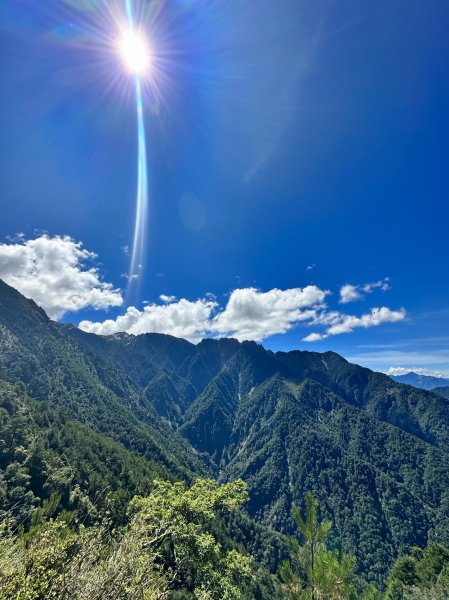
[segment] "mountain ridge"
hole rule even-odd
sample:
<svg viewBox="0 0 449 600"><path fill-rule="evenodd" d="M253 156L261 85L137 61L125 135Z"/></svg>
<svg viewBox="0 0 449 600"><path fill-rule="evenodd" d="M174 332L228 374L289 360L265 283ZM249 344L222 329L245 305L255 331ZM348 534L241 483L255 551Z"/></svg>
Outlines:
<svg viewBox="0 0 449 600"><path fill-rule="evenodd" d="M415 372L411 370L410 372L399 375L390 375L391 379L399 383L403 383L408 384L421 389L432 390L437 387L449 386L449 379L441 377L432 376L420 374Z"/></svg>
<svg viewBox="0 0 449 600"><path fill-rule="evenodd" d="M23 386L36 403L45 402L53 409L67 410L70 418L122 444L125 449L162 466L169 477L188 479L204 473L223 482L242 477L250 487L249 515L259 523L285 533L291 531L291 506L300 503L308 489L320 500L323 516L335 522L334 545L356 555L361 571L369 580L381 584L389 563L414 545L425 545L429 534L447 544L449 540L449 401L435 393L395 382L386 375L352 364L334 352L319 353L306 351L272 352L255 343L230 339L204 340L197 344L160 334L98 336L83 332L73 325L53 323L34 303L25 300L18 292L0 282L0 379Z"/></svg>

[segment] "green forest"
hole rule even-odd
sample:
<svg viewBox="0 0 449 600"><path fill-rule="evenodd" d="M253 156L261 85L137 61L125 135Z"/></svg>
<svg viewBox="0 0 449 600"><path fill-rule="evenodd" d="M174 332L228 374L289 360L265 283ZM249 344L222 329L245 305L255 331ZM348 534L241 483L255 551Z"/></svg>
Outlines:
<svg viewBox="0 0 449 600"><path fill-rule="evenodd" d="M444 394L417 389L350 363L333 352L269 352L256 343L209 339L197 344L159 334L98 336L52 322L37 305L0 281L0 595L6 599L88 598L246 599L295 598L315 600L372 599L443 599L449 597L449 403Z"/></svg>
<svg viewBox="0 0 449 600"><path fill-rule="evenodd" d="M282 540L288 547L288 557L280 565L276 574L270 573L267 565L258 563L245 547L232 539L233 528L225 521L248 500L247 485L241 480L219 486L213 479L197 479L189 488L182 482L155 481L149 497L135 496L128 505L124 524L116 526L107 508L94 524L86 525L86 517L80 519L77 512L61 509L61 496L53 492L33 513L28 528L22 523L12 528L5 518L0 539L0 588L4 598L42 599L46 598L139 599L189 598L227 600L275 598L345 600L443 599L449 596L449 549L432 542L425 549L413 548L410 555L398 557L389 572L384 593L355 576L356 558L326 546L332 523L319 520L317 502L310 493L306 494L304 514L295 505L291 514L297 529L296 535L287 536Z"/></svg>

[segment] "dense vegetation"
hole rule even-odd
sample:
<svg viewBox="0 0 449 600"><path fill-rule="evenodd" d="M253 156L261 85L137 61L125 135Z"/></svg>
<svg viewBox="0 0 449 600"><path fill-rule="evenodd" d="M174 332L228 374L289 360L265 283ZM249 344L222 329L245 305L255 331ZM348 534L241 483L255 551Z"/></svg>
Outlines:
<svg viewBox="0 0 449 600"><path fill-rule="evenodd" d="M167 478L171 475L160 463L148 461L129 451L116 441L70 419L64 409L52 409L45 403L33 401L23 395L23 385L0 382L0 516L5 515L16 524L29 525L34 510L42 500L56 492L64 509L76 511L78 517L90 523L98 517L100 512L107 509L115 521L122 521L127 504L135 494L146 494L151 490L153 480L162 477Z"/></svg>
<svg viewBox="0 0 449 600"><path fill-rule="evenodd" d="M309 490L319 502L322 518L333 523L326 536L323 558L327 574L351 572L346 597L363 592L359 577L384 589L390 567L399 556L432 543L449 546L449 400L434 393L395 383L388 377L351 364L335 353L292 352L272 353L253 343L230 340L204 340L197 346L169 336L150 334L135 337L125 334L104 337L87 334L74 327L51 322L40 308L0 281L0 517L8 530L22 535L3 538L17 558L30 549L29 540L40 541L54 535L77 541L69 557L84 556L83 548L94 539L109 539L90 568L81 562L72 568L88 572L114 555L133 523L128 507L133 497L155 498L155 479L176 487L176 480L191 484L199 477L210 477L224 485L242 479L248 483L249 497L244 510L220 511L210 532L223 552L236 551L248 558L266 589L285 597L286 583L278 589L272 578L288 555L288 543L275 531L292 536L299 521L291 518L293 506L304 507L304 493ZM168 576L170 560L149 558L156 580ZM291 577L304 576L304 567L290 555ZM53 520L42 517L54 498L59 500ZM180 590L196 593L194 589L178 582ZM172 584L162 593L175 594ZM414 585L428 585L421 577Z"/></svg>
<svg viewBox="0 0 449 600"><path fill-rule="evenodd" d="M442 387L437 387L432 390L435 393L439 395L444 398L449 399L449 387L444 386Z"/></svg>
<svg viewBox="0 0 449 600"><path fill-rule="evenodd" d="M183 483L156 481L152 494L145 498L136 496L128 506L128 523L119 530L111 529L109 520L88 528L81 523L72 524L72 514L64 512L55 519L51 519L58 507L59 497L52 496L34 516L31 529L19 537L6 531L0 538L0 588L3 599L22 598L33 600L53 598L62 599L140 599L187 598L216 599L273 598L277 596L276 580L263 573L252 558L234 547L220 543L215 532L218 523L227 513L234 512L247 498L246 486L241 480L218 487L214 480L197 480L188 490Z"/></svg>
<svg viewBox="0 0 449 600"><path fill-rule="evenodd" d="M54 493L33 511L29 529L3 521L0 533L0 591L5 600L24 598L31 600L57 599L168 600L195 598L205 600L237 600L289 598L293 600L435 600L447 598L449 594L449 550L439 544L432 543L425 549L413 548L413 555L398 558L390 572L385 595L367 584L355 575L355 558L336 549L329 549L326 544L332 525L329 521L319 521L318 502L310 493L306 494L304 514L296 505L291 513L298 533L286 539L290 549L289 557L280 564L277 575L271 574L227 534L225 519L248 500L247 485L241 480L219 486L214 480L197 479L189 489L183 482L155 481L151 494L147 497L135 496L127 507L125 522L117 529L107 514L98 522L89 526L77 517L78 511L61 510L61 497Z"/></svg>
<svg viewBox="0 0 449 600"><path fill-rule="evenodd" d="M411 555L399 557L390 571L387 590L385 596L385 600L447 600L449 596L449 549L439 544L432 542L424 549L413 547Z"/></svg>
<svg viewBox="0 0 449 600"><path fill-rule="evenodd" d="M146 400L142 391L117 367L104 361L101 357L83 349L70 337L63 334L58 326L50 321L43 311L32 301L27 300L12 288L0 281L0 380L23 384L29 396L40 401L46 401L51 407L63 407L69 417L120 442L127 448L152 461L156 461L178 476L185 477L192 473L205 473L205 467L188 445L162 422L152 405Z"/></svg>

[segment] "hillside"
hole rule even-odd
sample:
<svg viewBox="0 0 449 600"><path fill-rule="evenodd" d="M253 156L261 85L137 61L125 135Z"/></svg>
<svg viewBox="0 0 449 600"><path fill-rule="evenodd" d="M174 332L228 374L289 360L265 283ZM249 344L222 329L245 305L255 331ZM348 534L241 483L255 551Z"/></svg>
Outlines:
<svg viewBox="0 0 449 600"><path fill-rule="evenodd" d="M31 504L51 488L51 474L69 468L68 488L78 487L92 503L102 488L110 485L116 498L118 519L127 498L136 491L148 488L154 475L189 480L195 475L209 473L223 483L240 477L249 483L250 500L246 510L255 521L283 532L292 532L291 506L302 504L305 492L310 490L319 500L323 517L333 520L332 544L356 555L359 570L370 580L382 584L388 567L397 556L415 545L426 546L428 536L447 544L449 539L449 401L430 392L393 382L389 377L352 364L333 352L270 352L254 342L240 343L233 339L204 340L198 345L160 334L98 336L82 332L74 326L52 323L41 309L8 286L0 282L0 372L7 430L18 430L17 446L24 445L29 456L33 438L50 451L44 456L45 469L30 468L28 459L19 459L17 468L33 479L34 471L45 474L40 483L26 483L23 493L32 492ZM8 503L14 486L4 478L13 454L6 454L2 466ZM90 475L98 466L99 480Z"/></svg>
<svg viewBox="0 0 449 600"><path fill-rule="evenodd" d="M106 434L151 461L156 461L178 476L187 476L189 472L204 472L204 466L181 437L169 432L151 404L147 402L143 393L121 369L106 361L99 355L82 348L73 338L63 334L58 325L49 320L45 313L33 301L27 300L11 287L0 281L0 379L13 383L23 382L28 395L37 400L44 400L54 407L65 407L69 416L97 431Z"/></svg>
<svg viewBox="0 0 449 600"><path fill-rule="evenodd" d="M444 386L446 387L439 387L433 388L433 392L444 398L449 399L449 386Z"/></svg>
<svg viewBox="0 0 449 600"><path fill-rule="evenodd" d="M23 384L11 384L0 381L0 517L6 515L13 524L27 524L33 512L43 498L48 498L52 492L58 494L64 507L77 513L78 517L88 524L96 520L102 510L108 509L114 521L121 522L128 503L135 494L149 494L154 479L172 477L169 471L159 462L147 460L124 448L122 444L71 419L64 408L51 409L47 402L31 400L24 394Z"/></svg>

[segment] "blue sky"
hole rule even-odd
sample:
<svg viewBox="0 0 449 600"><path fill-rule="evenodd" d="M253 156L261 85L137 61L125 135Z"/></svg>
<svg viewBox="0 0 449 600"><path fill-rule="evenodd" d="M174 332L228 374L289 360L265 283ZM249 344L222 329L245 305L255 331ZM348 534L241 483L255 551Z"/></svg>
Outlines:
<svg viewBox="0 0 449 600"><path fill-rule="evenodd" d="M145 261L130 295L126 295L135 213L136 179L136 121L133 77L126 72L115 48L125 1L80 0L4 0L0 6L1 93L0 98L0 276L43 305L53 317L74 322L96 332L161 330L199 340L202 335L234 335L262 340L271 349L334 350L357 362L376 369L416 367L449 374L449 206L449 70L448 3L384 0L369 4L354 1L174 0L148 3L135 0L133 8L151 44L155 65L144 95L149 197Z"/></svg>

